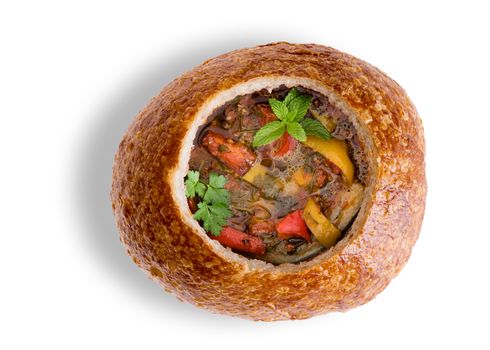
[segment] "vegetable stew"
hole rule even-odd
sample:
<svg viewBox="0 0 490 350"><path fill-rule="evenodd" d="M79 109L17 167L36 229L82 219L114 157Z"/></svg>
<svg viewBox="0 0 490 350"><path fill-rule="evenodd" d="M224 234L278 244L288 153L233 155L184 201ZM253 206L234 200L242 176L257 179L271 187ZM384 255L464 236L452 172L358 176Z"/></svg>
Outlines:
<svg viewBox="0 0 490 350"><path fill-rule="evenodd" d="M360 208L368 175L368 168L363 149L353 125L342 111L331 104L326 96L299 86L291 89L282 86L271 91L263 90L237 97L215 110L196 135L189 163L189 171L185 180L187 201L190 210L212 239L246 257L263 260L274 264L297 263L311 258L336 244L348 230Z"/></svg>

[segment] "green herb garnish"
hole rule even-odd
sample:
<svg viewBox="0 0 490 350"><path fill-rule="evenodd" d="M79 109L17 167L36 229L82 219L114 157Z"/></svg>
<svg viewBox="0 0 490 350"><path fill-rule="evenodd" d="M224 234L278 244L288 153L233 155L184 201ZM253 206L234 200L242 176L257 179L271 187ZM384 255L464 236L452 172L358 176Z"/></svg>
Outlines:
<svg viewBox="0 0 490 350"><path fill-rule="evenodd" d="M317 120L311 119L304 119L311 103L312 97L308 95L300 95L296 88L292 88L282 102L273 98L269 99L269 105L276 116L279 120L270 122L263 126L255 135L253 141L253 146L258 147L267 144L276 140L282 136L286 132L296 139L302 142L306 141L306 135L310 135L329 140L331 136L327 129Z"/></svg>
<svg viewBox="0 0 490 350"><path fill-rule="evenodd" d="M202 220L205 230L212 233L213 235L218 236L227 220L232 214L229 208L230 196L228 191L224 187L227 181L223 175L219 175L215 173L211 173L209 177L209 184L202 182L199 178L199 171L189 171L186 178L185 183L186 188L185 193L186 197L193 197L197 194L202 201L198 204L198 209L194 214L195 220Z"/></svg>
<svg viewBox="0 0 490 350"><path fill-rule="evenodd" d="M215 173L211 173L209 177L209 184L207 185L207 189L203 197L204 202L208 203L229 205L230 196L228 190L224 189L224 185L226 184L227 180L223 175L219 175Z"/></svg>
<svg viewBox="0 0 490 350"><path fill-rule="evenodd" d="M223 226L225 225L227 221L226 219L231 216L231 212L226 205L220 203L210 204L205 202L201 202L197 204L199 209L195 212L194 217L197 220L202 220L206 231L211 232L215 236L219 236Z"/></svg>
<svg viewBox="0 0 490 350"><path fill-rule="evenodd" d="M185 181L185 186L186 188L185 193L186 197L191 198L195 196L198 193L199 197L203 197L206 191L206 185L200 181L199 180L199 171L189 171L187 175L187 179Z"/></svg>
<svg viewBox="0 0 490 350"><path fill-rule="evenodd" d="M310 135L318 137L327 140L331 138L331 135L329 131L317 120L306 118L308 119L304 119L301 123L301 127L302 126L307 135Z"/></svg>

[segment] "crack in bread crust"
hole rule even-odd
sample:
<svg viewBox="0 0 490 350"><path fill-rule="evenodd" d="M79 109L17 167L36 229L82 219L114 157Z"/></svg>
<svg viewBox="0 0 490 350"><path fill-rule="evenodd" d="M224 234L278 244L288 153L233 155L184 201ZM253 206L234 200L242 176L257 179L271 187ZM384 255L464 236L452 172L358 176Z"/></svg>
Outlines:
<svg viewBox="0 0 490 350"><path fill-rule="evenodd" d="M408 259L419 234L424 212L426 189L424 156L425 148L422 124L415 108L402 88L378 69L356 58L331 48L312 44L303 45L283 43L276 43L231 52L209 60L168 84L137 116L122 139L114 163L111 195L114 213L123 243L135 263L166 290L175 294L178 298L215 312L257 320L301 319L333 311L344 311L372 300L397 275ZM326 94L352 118L365 145L370 164L371 179L362 208L349 234L332 249L310 261L295 265L286 264L277 266L254 260L249 260L212 241L192 218L187 207L183 203L183 178L185 174L193 135L209 113L229 96L260 87L277 87L282 83L289 86L301 85Z"/></svg>

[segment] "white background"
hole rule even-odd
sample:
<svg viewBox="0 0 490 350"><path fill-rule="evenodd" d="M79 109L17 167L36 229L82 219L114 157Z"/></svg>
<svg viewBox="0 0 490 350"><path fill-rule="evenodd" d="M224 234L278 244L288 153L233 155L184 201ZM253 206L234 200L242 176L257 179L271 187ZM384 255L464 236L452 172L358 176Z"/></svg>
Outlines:
<svg viewBox="0 0 490 350"><path fill-rule="evenodd" d="M489 177L490 13L481 2L362 2L252 1L224 3L172 1L100 2L2 1L0 7L0 149L1 155L0 190L0 348L5 349L145 349L166 348L241 349L257 347L306 349L316 347L335 349L489 348L489 270ZM356 55L387 72L406 89L423 119L426 132L429 192L422 234L404 271L373 301L347 313L322 316L305 321L260 323L213 314L180 302L145 277L125 254L113 223L109 199L112 159L120 138L138 110L169 81L208 58L230 50L279 40L322 43Z"/></svg>

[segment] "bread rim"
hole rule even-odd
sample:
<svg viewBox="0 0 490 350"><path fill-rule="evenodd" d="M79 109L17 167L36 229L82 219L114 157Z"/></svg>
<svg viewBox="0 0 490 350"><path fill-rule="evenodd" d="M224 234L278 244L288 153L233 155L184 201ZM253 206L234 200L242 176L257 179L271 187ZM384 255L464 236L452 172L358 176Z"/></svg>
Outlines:
<svg viewBox="0 0 490 350"><path fill-rule="evenodd" d="M122 139L114 163L111 197L117 225L124 245L135 263L166 290L173 293L180 299L215 312L257 320L301 319L333 311L344 311L367 302L385 288L405 264L418 237L424 213L426 190L424 155L425 149L422 124L415 108L402 88L379 70L360 60L331 48L313 44L276 43L231 52L209 60L171 82L137 116ZM281 85L306 87L328 96L331 102L344 111L355 125L369 160L370 178L361 209L350 231L335 247L306 262L275 266L265 262L246 258L210 239L192 216L185 200L183 179L187 171L192 143L198 128L213 110L236 96L266 88L270 90Z"/></svg>

